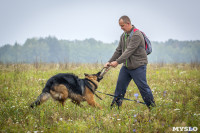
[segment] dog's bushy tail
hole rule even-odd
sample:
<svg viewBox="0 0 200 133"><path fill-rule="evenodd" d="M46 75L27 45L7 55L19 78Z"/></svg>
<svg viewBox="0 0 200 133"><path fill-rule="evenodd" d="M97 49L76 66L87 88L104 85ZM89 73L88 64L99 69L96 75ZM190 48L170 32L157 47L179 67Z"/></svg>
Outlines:
<svg viewBox="0 0 200 133"><path fill-rule="evenodd" d="M31 103L30 107L33 108L36 106L37 106L48 100L51 95L49 94L51 93L46 92L42 92L38 97L36 100L37 101L35 101L32 103Z"/></svg>

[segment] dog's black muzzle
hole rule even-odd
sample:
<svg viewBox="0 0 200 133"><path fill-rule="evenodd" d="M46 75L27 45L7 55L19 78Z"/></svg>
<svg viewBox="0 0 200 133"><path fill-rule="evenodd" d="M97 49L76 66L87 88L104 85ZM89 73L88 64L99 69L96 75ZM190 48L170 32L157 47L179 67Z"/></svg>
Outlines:
<svg viewBox="0 0 200 133"><path fill-rule="evenodd" d="M97 81L100 82L103 78L103 76L101 76L101 72L99 72L95 75L97 75Z"/></svg>
<svg viewBox="0 0 200 133"><path fill-rule="evenodd" d="M97 77L97 81L100 82L103 78L104 77Z"/></svg>

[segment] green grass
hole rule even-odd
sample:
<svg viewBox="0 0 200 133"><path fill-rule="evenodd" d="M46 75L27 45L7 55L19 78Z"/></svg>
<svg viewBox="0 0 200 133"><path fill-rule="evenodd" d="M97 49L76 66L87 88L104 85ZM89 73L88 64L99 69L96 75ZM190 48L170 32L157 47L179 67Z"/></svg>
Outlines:
<svg viewBox="0 0 200 133"><path fill-rule="evenodd" d="M82 103L84 107L80 107L67 100L64 107L63 107L57 102L51 99L39 107L32 109L29 108L29 104L34 101L41 92L47 80L52 76L58 73L73 73L82 78L84 78L84 73L96 73L101 70L102 65L94 64L13 64L6 65L0 64L0 132L65 132L137 132L161 132L172 132L172 127L200 127L200 67L185 64L163 65L150 64L147 68L147 77L148 83L153 92L157 107L149 111L146 106L135 102L128 101L124 101L122 106L119 111L117 108L110 109L111 100L113 98L102 94L97 94L104 100L94 99L104 108L101 110L89 106L86 102ZM99 85L98 90L102 92L113 94L114 92L120 67L119 65L116 69L112 68L105 76ZM137 93L139 94L138 100L143 101L135 84L131 82L128 88L125 96L126 98L135 99L134 94Z"/></svg>

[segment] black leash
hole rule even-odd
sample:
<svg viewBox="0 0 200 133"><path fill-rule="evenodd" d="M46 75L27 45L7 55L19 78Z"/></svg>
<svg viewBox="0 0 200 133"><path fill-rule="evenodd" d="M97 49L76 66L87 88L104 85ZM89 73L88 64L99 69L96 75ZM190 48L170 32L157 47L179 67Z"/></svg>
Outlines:
<svg viewBox="0 0 200 133"><path fill-rule="evenodd" d="M100 71L101 73L100 77L101 76L102 77L110 70L111 66L107 66L109 67L102 67L104 68ZM126 98L121 98L121 99L130 101L134 101L138 103L145 104L146 106L146 103L135 100L133 100ZM98 92L106 95L111 96L115 98L117 98L119 97L111 94L104 93L96 90Z"/></svg>
<svg viewBox="0 0 200 133"><path fill-rule="evenodd" d="M133 100L126 98L121 98L121 99L130 101L134 101L138 103L145 104L146 106L146 103L135 100ZM110 94L105 93L98 91L97 92L110 96L117 98L119 96L117 96Z"/></svg>

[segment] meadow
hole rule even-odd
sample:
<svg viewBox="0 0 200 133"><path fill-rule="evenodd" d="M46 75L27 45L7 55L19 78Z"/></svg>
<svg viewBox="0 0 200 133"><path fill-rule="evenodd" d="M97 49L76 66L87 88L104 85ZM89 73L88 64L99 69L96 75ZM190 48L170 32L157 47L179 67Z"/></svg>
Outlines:
<svg viewBox="0 0 200 133"><path fill-rule="evenodd" d="M52 76L58 73L73 73L82 78L84 78L84 73L96 73L102 69L103 65L101 64L50 64L37 63L33 64L0 64L0 132L26 132L24 133L59 132L67 133L74 132L106 132L126 132L130 133L134 132L139 133L154 133L173 132L173 127L191 127L191 129L197 127L199 132L200 130L200 64L148 64L147 69L147 81L153 93L155 100L157 106L150 111L145 105L136 102L124 100L121 108L110 108L110 105L113 98L103 94L97 93L103 100L101 100L96 97L96 101L102 106L102 110L89 106L86 102L82 103L83 107L76 106L69 100L67 100L64 107L59 103L51 99L35 109L29 108L30 103L34 101L41 92L47 80ZM120 67L119 65L117 68L111 68L109 72L105 75L103 80L99 84L98 91L113 94L114 92ZM124 97L134 100L138 100L143 102L142 98L136 86L132 80Z"/></svg>

